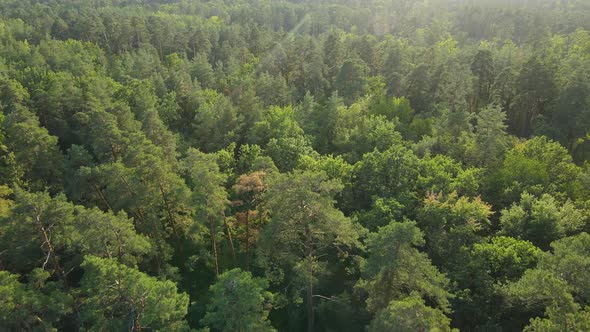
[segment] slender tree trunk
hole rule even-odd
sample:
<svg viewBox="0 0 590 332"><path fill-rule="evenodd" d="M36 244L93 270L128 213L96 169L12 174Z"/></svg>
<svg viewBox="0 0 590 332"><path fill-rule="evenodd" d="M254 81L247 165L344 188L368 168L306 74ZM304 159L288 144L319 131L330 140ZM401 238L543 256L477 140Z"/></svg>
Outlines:
<svg viewBox="0 0 590 332"><path fill-rule="evenodd" d="M228 237L228 241L229 240L232 257L232 258L235 264L236 258L236 254L232 235L231 230L227 222L224 217L224 226L225 226Z"/></svg>
<svg viewBox="0 0 590 332"><path fill-rule="evenodd" d="M219 269L218 262L217 245L215 235L215 231L214 222L210 220L210 233L211 239L212 253L214 261L214 265L215 275L217 278L219 275Z"/></svg>
<svg viewBox="0 0 590 332"><path fill-rule="evenodd" d="M93 186L96 192L99 197L103 202L107 208L107 209L112 211L114 212L110 204L103 193L101 189L95 184L93 184Z"/></svg>
<svg viewBox="0 0 590 332"><path fill-rule="evenodd" d="M246 271L249 271L250 261L250 240L249 221L249 209L247 209L246 212L246 219L245 223L246 229Z"/></svg>
<svg viewBox="0 0 590 332"><path fill-rule="evenodd" d="M176 222L172 211L168 200L163 187L161 183L159 185L160 192L165 205L166 210L169 217L169 219L170 225L176 237L179 238L179 236L178 232L176 228Z"/></svg>
<svg viewBox="0 0 590 332"><path fill-rule="evenodd" d="M137 332L141 332L142 330L140 319L139 315L138 314L134 314L134 319L133 324L132 331Z"/></svg>
<svg viewBox="0 0 590 332"><path fill-rule="evenodd" d="M313 251L312 236L311 231L307 225L306 228L306 234L307 238L306 242L307 258L309 266L309 272L307 290L306 294L307 302L308 332L313 332L314 326L314 319L313 296L313 262L312 264Z"/></svg>
<svg viewBox="0 0 590 332"><path fill-rule="evenodd" d="M40 214L36 214L36 220L37 224L42 237L43 244L47 247L46 255L46 260L43 265L44 269L48 261L51 261L51 264L56 273L60 276L63 281L65 289L69 288L67 279L67 275L60 265L58 260L56 256L55 249L51 241L51 237L43 223L40 219Z"/></svg>

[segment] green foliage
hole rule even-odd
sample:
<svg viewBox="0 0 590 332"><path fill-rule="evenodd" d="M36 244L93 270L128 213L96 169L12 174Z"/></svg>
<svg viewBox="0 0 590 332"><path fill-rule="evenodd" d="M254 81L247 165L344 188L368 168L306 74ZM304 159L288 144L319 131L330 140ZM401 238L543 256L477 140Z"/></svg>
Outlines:
<svg viewBox="0 0 590 332"><path fill-rule="evenodd" d="M473 154L476 165L488 165L493 166L499 163L509 145L509 138L506 131L507 127L505 123L506 119L506 115L499 106L493 105L488 105L477 114L474 138L475 142Z"/></svg>
<svg viewBox="0 0 590 332"><path fill-rule="evenodd" d="M194 119L188 119L192 124L192 130L188 134L190 138L195 141L196 146L207 152L214 152L228 145L237 138L237 134L240 124L240 120L232 103L227 97L213 90L204 90L199 92L197 98L199 106L195 111Z"/></svg>
<svg viewBox="0 0 590 332"><path fill-rule="evenodd" d="M3 122L7 141L4 159L6 182L11 182L37 190L42 190L48 187L57 192L63 178L61 173L63 157L57 145L57 137L49 135L48 130L41 126L36 116L27 109L20 107L7 115Z"/></svg>
<svg viewBox="0 0 590 332"><path fill-rule="evenodd" d="M429 307L425 305L423 299L418 295L411 295L406 298L401 300L393 301L384 309L379 312L367 330L373 332L398 331L453 331L450 327L450 320L441 310Z"/></svg>
<svg viewBox="0 0 590 332"><path fill-rule="evenodd" d="M27 273L36 267L46 267L49 272L57 275L66 284L68 279L66 271L75 267L82 255L91 255L116 259L123 264L134 266L150 251L150 244L146 237L136 233L132 220L123 212L116 214L101 211L97 208L87 209L81 206L75 206L67 201L63 195L52 198L46 193L29 193L17 188L15 192L15 199L9 214L3 218L0 226L2 239L0 247L5 253L2 261L14 270Z"/></svg>
<svg viewBox="0 0 590 332"><path fill-rule="evenodd" d="M590 203L590 8L585 1L478 0L469 3L447 0L336 1L202 1L135 0L81 1L0 0L0 330L38 331L123 330L230 330L333 331L450 330L450 325L465 331L588 330L587 250ZM243 285L238 293L225 291L234 282Z"/></svg>
<svg viewBox="0 0 590 332"><path fill-rule="evenodd" d="M538 198L525 192L521 197L519 204L515 204L509 209L502 210L500 220L503 234L528 240L542 248L548 248L549 243L562 237L575 234L583 229L587 223L587 214L585 210L578 209L572 202L568 201L562 204L558 203L550 194L545 194Z"/></svg>
<svg viewBox="0 0 590 332"><path fill-rule="evenodd" d="M379 228L378 232L369 234L367 241L368 258L364 261L361 267L364 279L359 282L358 286L366 290L368 294L367 305L369 310L375 312L386 309L393 301L401 301L406 297L414 294L430 301L438 308L444 311L448 311L449 305L448 279L433 266L426 254L420 252L415 248L425 245L423 235L414 222L393 222L386 226Z"/></svg>
<svg viewBox="0 0 590 332"><path fill-rule="evenodd" d="M25 330L56 331L60 317L65 314L71 313L72 297L63 292L59 283L48 281L49 273L40 269L35 269L28 277L29 280L27 284L20 283L17 275L4 271L0 271L0 323L4 329L11 330Z"/></svg>
<svg viewBox="0 0 590 332"><path fill-rule="evenodd" d="M47 268L51 274L56 274L65 282L65 272L61 261L61 255L68 251L72 251L74 244L80 241L80 234L76 228L73 205L66 201L64 194L52 199L48 193L29 193L16 187L15 192L15 201L10 214L2 220L2 251L7 254L2 258L11 270L27 273L38 267Z"/></svg>
<svg viewBox="0 0 590 332"><path fill-rule="evenodd" d="M208 233L211 244L211 254L215 269L215 274L219 275L219 269L217 241L221 234L221 227L225 221L225 210L228 203L227 193L223 185L226 180L226 176L219 171L219 167L216 161L216 156L212 154L206 154L194 149L189 149L187 157L183 162L186 170L188 180L191 185L192 193L191 201L196 206L196 213L195 217L196 223L200 228L191 230L193 238L199 236L201 232Z"/></svg>
<svg viewBox="0 0 590 332"><path fill-rule="evenodd" d="M351 207L358 209L365 209L369 207L374 197L390 198L394 198L404 206L407 206L413 198L412 191L418 176L418 158L408 149L401 145L395 145L382 152L376 151L365 154L362 160L354 165L352 186L350 188L352 199L349 203Z"/></svg>
<svg viewBox="0 0 590 332"><path fill-rule="evenodd" d="M211 300L207 308L207 313L201 322L207 326L217 331L274 331L268 320L269 309L272 305L272 301L273 295L265 289L269 286L264 279L254 278L251 273L242 271L238 268L222 273L216 283L210 287L211 296Z"/></svg>
<svg viewBox="0 0 590 332"><path fill-rule="evenodd" d="M507 283L518 280L524 274L527 269L534 268L542 255L542 251L529 242L508 237L498 236L473 245L469 254L465 259L465 264L454 273L458 284L462 289L457 292L457 297L454 302L455 314L455 322L463 326L479 326L479 328L500 328L516 326L520 323L524 325L525 319L520 322L523 316L521 309L507 306L503 286Z"/></svg>
<svg viewBox="0 0 590 332"><path fill-rule="evenodd" d="M507 153L502 166L489 177L490 186L489 190L492 196L499 196L497 200L503 203L516 200L524 191L538 195L547 193L563 200L568 197L574 199L586 196L585 190L577 180L581 171L579 167L574 164L566 149L557 143L551 141L544 137L535 137L535 138L519 143Z"/></svg>
<svg viewBox="0 0 590 332"><path fill-rule="evenodd" d="M307 171L277 175L271 182L269 188L264 197L264 203L271 216L270 224L263 232L258 249L258 264L266 270L267 277L274 283L280 284L296 299L301 298L299 293L304 287L306 291L306 300L308 328L314 329L314 285L318 284L320 278L325 278L333 268L333 264L340 265L358 248L363 247L359 239L363 231L362 227L354 223L334 206L333 196L343 188L337 180L328 179L325 173ZM337 257L336 262L329 259L330 252Z"/></svg>
<svg viewBox="0 0 590 332"><path fill-rule="evenodd" d="M417 188L422 195L433 193L447 195L455 192L461 195L474 196L478 193L482 180L482 170L472 167L466 168L451 158L441 155L437 155L432 157L426 156L419 161L420 165L420 173L418 177Z"/></svg>
<svg viewBox="0 0 590 332"><path fill-rule="evenodd" d="M552 243L552 253L545 253L541 256L537 267L526 271L522 278L514 283L507 285L505 291L511 301L516 305L520 304L530 311L540 316L539 312L545 311L545 318L539 318L531 319L531 324L525 329L531 331L546 330L550 331L562 328L584 329L588 322L587 310L583 310L582 307L587 307L590 302L590 289L588 281L588 267L590 263L588 254L590 247L590 236L586 233L581 233L575 236L564 238Z"/></svg>
<svg viewBox="0 0 590 332"><path fill-rule="evenodd" d="M496 281L502 282L518 279L527 269L535 267L541 255L541 250L533 245L529 242L509 237L501 236L497 237L493 237L490 242L474 244L471 254L472 258L472 264L478 268L485 269L487 274Z"/></svg>
<svg viewBox="0 0 590 332"><path fill-rule="evenodd" d="M125 329L138 330L148 327L156 330L179 331L187 331L188 327L183 319L186 314L189 300L185 293L178 293L175 284L171 281L161 281L134 269L122 265L111 259L105 259L87 255L82 265L84 272L81 288L85 298L81 310L82 325L93 330L113 329L118 330Z"/></svg>
<svg viewBox="0 0 590 332"><path fill-rule="evenodd" d="M272 271L275 265L281 269L295 270L298 274L290 276L298 279L316 281L316 274L322 274L322 253L332 247L338 247L341 251L342 259L348 257L347 248L353 248L361 245L358 239L362 229L334 207L333 197L342 187L338 181L328 179L325 173L307 171L303 172L299 171L294 173L280 175L272 181L268 190L265 194L265 205L269 210L272 216L271 223L261 239L265 242L261 245L261 259L268 263L262 264L272 272L283 273L279 271ZM308 249L304 252L298 251L300 245Z"/></svg>
<svg viewBox="0 0 590 332"><path fill-rule="evenodd" d="M423 207L418 210L417 220L419 227L423 230L427 243L427 251L437 266L444 267L446 272L455 270L464 263L465 249L470 247L479 240L481 235L490 229L491 223L489 218L492 213L490 206L478 197L473 199L464 196L458 197L454 192L447 197L430 194L425 198Z"/></svg>

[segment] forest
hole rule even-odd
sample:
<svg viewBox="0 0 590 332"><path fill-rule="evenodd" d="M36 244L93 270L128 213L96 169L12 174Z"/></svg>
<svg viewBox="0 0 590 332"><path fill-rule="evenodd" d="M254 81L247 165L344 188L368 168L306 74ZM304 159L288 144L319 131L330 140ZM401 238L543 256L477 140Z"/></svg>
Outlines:
<svg viewBox="0 0 590 332"><path fill-rule="evenodd" d="M309 332L472 331L590 331L590 0L0 0L0 331L163 331L226 332L305 331Z"/></svg>

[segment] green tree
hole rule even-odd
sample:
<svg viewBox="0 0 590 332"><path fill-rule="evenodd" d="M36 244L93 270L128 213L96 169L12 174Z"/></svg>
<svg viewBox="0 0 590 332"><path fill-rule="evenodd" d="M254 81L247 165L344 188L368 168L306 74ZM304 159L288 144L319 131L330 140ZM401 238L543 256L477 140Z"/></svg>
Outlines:
<svg viewBox="0 0 590 332"><path fill-rule="evenodd" d="M6 271L0 271L0 323L3 329L14 331L56 331L61 319L72 312L72 304L73 300L71 296L63 292L60 282L46 281L50 277L50 273L41 269L35 269L27 277L29 283L25 284L19 282L19 275L13 274Z"/></svg>
<svg viewBox="0 0 590 332"><path fill-rule="evenodd" d="M467 254L466 250L480 240L481 236L490 230L491 226L490 216L492 215L491 206L486 203L479 198L459 197L454 192L447 196L429 194L424 200L423 206L417 212L417 219L420 229L424 232L426 241L426 249L435 264L448 273L455 271L463 264Z"/></svg>
<svg viewBox="0 0 590 332"><path fill-rule="evenodd" d="M551 195L545 194L538 198L525 192L521 197L520 202L507 209L502 210L500 220L500 224L502 228L502 233L511 236L528 240L541 248L545 249L549 248L550 243L562 237L575 234L583 229L587 224L588 220L586 210L580 210L570 201L561 204L554 199Z"/></svg>
<svg viewBox="0 0 590 332"><path fill-rule="evenodd" d="M9 215L4 218L0 224L1 251L6 250L3 260L7 267L14 271L26 273L37 267L42 267L59 278L66 286L70 279L68 275L79 263L82 255L92 255L116 259L121 263L134 266L150 251L150 244L145 236L136 233L133 222L124 212L115 213L102 211L97 208L88 209L81 206L76 206L66 200L64 194L52 198L45 192L29 193L17 188L15 192L15 200Z"/></svg>
<svg viewBox="0 0 590 332"><path fill-rule="evenodd" d="M273 294L267 291L268 286L266 280L259 278L254 278L251 273L242 271L239 269L233 269L221 274L215 284L210 287L210 301L207 307L207 312L204 318L202 319L202 323L216 331L274 331L268 319L269 310L272 306Z"/></svg>
<svg viewBox="0 0 590 332"><path fill-rule="evenodd" d="M495 166L500 162L510 142L509 137L506 132L507 126L505 123L506 119L506 115L498 105L488 105L477 114L474 138L475 142L473 153L476 165L483 166Z"/></svg>
<svg viewBox="0 0 590 332"><path fill-rule="evenodd" d="M416 183L418 176L418 159L409 149L402 145L394 145L384 151L375 151L365 154L361 160L354 165L352 185L347 189L350 191L351 201L347 202L349 208L362 209L366 209L370 207L372 202L376 197L385 198L392 198L396 200L405 207L409 207L414 198L413 193L413 189Z"/></svg>
<svg viewBox="0 0 590 332"><path fill-rule="evenodd" d="M590 304L590 286L588 273L590 261L588 253L590 248L590 235L582 233L575 236L563 238L551 244L552 252L543 253L536 267L525 272L521 279L505 286L504 291L513 307L521 307L532 318L526 331L550 331L568 329L585 329L588 323L588 309L582 310Z"/></svg>
<svg viewBox="0 0 590 332"><path fill-rule="evenodd" d="M355 100L362 95L365 88L365 81L368 71L366 64L362 60L346 60L342 65L334 82L334 90L337 91L340 96L344 96L346 104L350 104Z"/></svg>
<svg viewBox="0 0 590 332"><path fill-rule="evenodd" d="M449 332L453 330L450 327L450 319L440 310L426 306L423 299L418 294L413 294L403 299L392 301L386 308L380 311L368 327L368 331L373 332L432 331Z"/></svg>
<svg viewBox="0 0 590 332"><path fill-rule="evenodd" d="M68 284L68 272L71 267L71 262L64 262L65 254L73 251L73 245L80 240L79 233L76 229L74 217L74 208L72 204L66 201L64 194L52 199L47 192L29 193L17 187L14 192L15 202L9 215L2 220L0 236L2 236L0 244L4 253L3 262L10 271L27 273L38 267L45 269L66 285Z"/></svg>
<svg viewBox="0 0 590 332"><path fill-rule="evenodd" d="M237 237L241 240L246 257L245 267L248 272L250 267L252 252L260 236L260 232L262 228L267 220L267 212L262 205L263 194L267 189L266 178L268 174L263 171L258 171L241 175L232 188L238 198L232 202L232 205L237 208L235 219L238 229Z"/></svg>
<svg viewBox="0 0 590 332"><path fill-rule="evenodd" d="M448 195L454 192L460 195L468 196L472 197L477 195L481 186L482 178L483 173L481 169L472 167L465 167L460 163L449 157L444 155L440 155L430 156L428 155L419 160L420 170L416 187L417 192L424 196L430 193L435 193L444 195Z"/></svg>
<svg viewBox="0 0 590 332"><path fill-rule="evenodd" d="M78 251L83 255L94 255L100 257L117 259L119 263L134 266L140 262L143 256L148 254L151 248L151 245L146 236L137 233L132 220L122 211L115 214L110 211L105 213L97 208L86 209L80 206L75 206L75 217L76 229L80 234L80 241L73 246Z"/></svg>
<svg viewBox="0 0 590 332"><path fill-rule="evenodd" d="M187 312L189 300L186 294L177 292L176 285L171 281L161 281L137 270L118 263L112 259L87 256L82 265L84 269L84 275L81 282L81 288L84 298L81 311L82 326L90 330L121 330L140 331L144 329L175 331L188 331L188 327L184 318Z"/></svg>
<svg viewBox="0 0 590 332"><path fill-rule="evenodd" d="M192 128L186 133L189 139L195 142L196 146L206 152L214 152L227 146L238 138L237 136L241 122L241 120L235 108L230 99L214 90L207 89L199 92L198 101L198 107L195 111L194 118L190 120L192 124Z"/></svg>
<svg viewBox="0 0 590 332"><path fill-rule="evenodd" d="M556 94L556 89L553 74L550 68L543 63L537 57L533 56L528 62L524 64L519 74L518 81L519 94L516 99L518 107L512 110L512 112L509 116L512 131L520 136L527 137L531 134L534 122L539 115L543 113Z"/></svg>
<svg viewBox="0 0 590 332"><path fill-rule="evenodd" d="M393 222L383 227L379 227L378 232L369 234L367 241L368 258L360 265L363 277L357 285L368 293L367 306L370 311L376 313L387 308L394 301L402 301L409 296L415 296L426 299L436 307L444 312L448 312L450 308L449 299L451 295L448 291L448 279L432 265L427 255L416 248L424 245L424 236L414 222ZM401 308L405 305L400 302Z"/></svg>
<svg viewBox="0 0 590 332"><path fill-rule="evenodd" d="M300 285L306 292L305 300L307 311L307 329L311 332L314 328L315 313L314 300L315 295L314 286L318 282L318 278L327 272L327 254L336 250L341 258L345 258L349 250L362 246L358 238L362 231L359 226L355 224L334 207L333 195L343 188L337 181L328 179L324 173L316 173L308 171L277 175L277 178L272 181L265 195L265 206L270 210L271 222L263 234L259 248L259 262L271 276L288 277L292 288L298 289L296 285Z"/></svg>
<svg viewBox="0 0 590 332"><path fill-rule="evenodd" d="M568 154L567 150L558 143L550 140L545 137L536 137L517 144L507 152L501 167L489 175L487 182L487 191L489 200L500 207L506 207L512 202L518 200L521 195L525 191L535 195L541 195L545 193L551 194L561 201L565 201L568 198L575 200L588 196L587 190L581 186L579 179L581 174L581 168L574 164L571 155Z"/></svg>
<svg viewBox="0 0 590 332"><path fill-rule="evenodd" d="M541 250L528 241L502 236L495 236L473 245L464 265L457 268L455 273L459 290L458 295L453 304L455 325L460 328L470 328L474 326L493 328L510 328L521 319L522 314L521 310L515 310L508 305L502 287L507 283L516 281L521 278L525 271L536 266L542 254Z"/></svg>
<svg viewBox="0 0 590 332"><path fill-rule="evenodd" d="M12 181L31 190L44 190L47 186L54 192L58 191L62 184L63 155L59 149L57 137L49 135L48 131L40 126L38 118L30 111L19 106L15 111L8 114L3 122L6 139L6 148L4 158L8 181Z"/></svg>
<svg viewBox="0 0 590 332"><path fill-rule="evenodd" d="M291 106L284 107L272 106L263 112L262 119L253 126L250 131L250 139L251 143L266 147L266 146L272 138L278 139L281 138L293 138L303 136L303 131L299 126L295 119L295 112Z"/></svg>
<svg viewBox="0 0 590 332"><path fill-rule="evenodd" d="M196 208L195 218L198 225L205 229L210 239L211 249L211 254L214 266L215 275L219 276L219 264L218 241L223 230L224 225L231 245L232 251L234 258L235 254L231 232L226 220L225 211L229 202L227 193L224 187L226 176L219 171L219 167L216 161L215 155L203 153L195 149L191 149L187 151L187 156L184 161L187 178L192 189L192 201Z"/></svg>
<svg viewBox="0 0 590 332"><path fill-rule="evenodd" d="M494 83L495 69L491 50L481 49L475 55L471 64L471 72L476 76L475 93L476 100L475 98L473 109L478 109L480 105L486 105L490 102L491 94L491 90Z"/></svg>

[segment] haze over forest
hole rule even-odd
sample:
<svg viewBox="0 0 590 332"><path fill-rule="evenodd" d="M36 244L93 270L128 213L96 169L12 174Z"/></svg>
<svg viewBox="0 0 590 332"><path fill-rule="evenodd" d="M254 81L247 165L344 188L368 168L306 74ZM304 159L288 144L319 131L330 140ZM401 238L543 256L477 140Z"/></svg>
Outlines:
<svg viewBox="0 0 590 332"><path fill-rule="evenodd" d="M197 331L202 332L347 331L590 331L590 0L0 0L0 331Z"/></svg>

